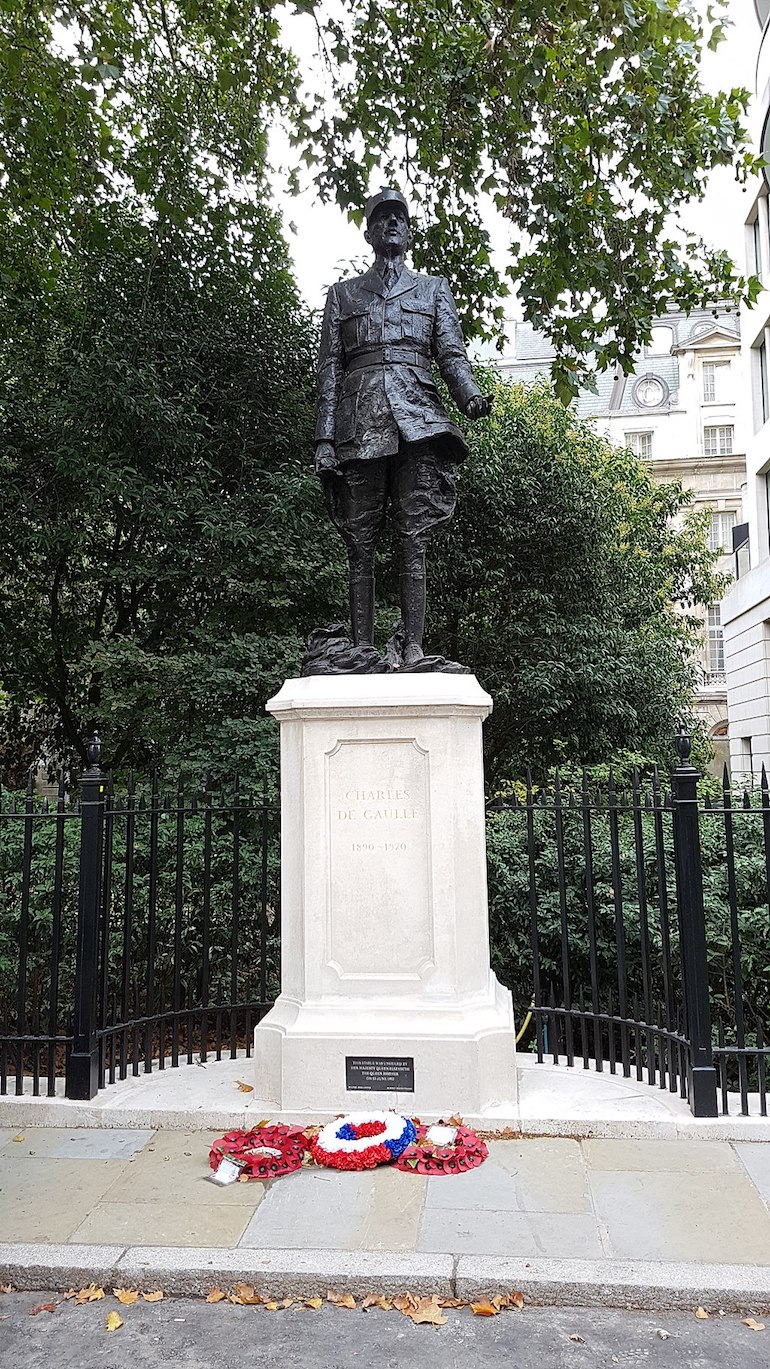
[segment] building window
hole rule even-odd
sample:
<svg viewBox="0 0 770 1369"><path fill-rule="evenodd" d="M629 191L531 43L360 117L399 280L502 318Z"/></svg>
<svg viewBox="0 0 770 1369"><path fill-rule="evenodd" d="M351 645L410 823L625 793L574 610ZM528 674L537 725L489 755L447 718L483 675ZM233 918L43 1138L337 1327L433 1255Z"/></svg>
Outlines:
<svg viewBox="0 0 770 1369"><path fill-rule="evenodd" d="M721 623L721 616L719 603L708 607L707 627L708 631L708 652L709 670L712 675L725 675L723 630Z"/></svg>
<svg viewBox="0 0 770 1369"><path fill-rule="evenodd" d="M702 366L703 380L703 401L707 403L716 402L728 402L729 376L730 365L729 361L705 361Z"/></svg>
<svg viewBox="0 0 770 1369"><path fill-rule="evenodd" d="M752 231L753 253L753 270L756 275L761 278L762 274L761 230L760 223L759 208L751 225Z"/></svg>
<svg viewBox="0 0 770 1369"><path fill-rule="evenodd" d="M711 456L733 454L733 436L734 432L733 425L708 426L704 428L704 454Z"/></svg>
<svg viewBox="0 0 770 1369"><path fill-rule="evenodd" d="M652 443L653 435L652 431L645 431L643 432L628 432L624 434L624 438L626 446L631 449L634 454L641 459L648 460L652 458Z"/></svg>
<svg viewBox="0 0 770 1369"><path fill-rule="evenodd" d="M768 363L766 342L763 340L759 347L755 349L757 356L756 364L759 396L759 407L761 419L760 426L766 422L770 416L770 388L768 384Z"/></svg>
<svg viewBox="0 0 770 1369"><path fill-rule="evenodd" d="M732 552L732 531L736 524L736 513L731 510L712 513L708 544L711 551Z"/></svg>
<svg viewBox="0 0 770 1369"><path fill-rule="evenodd" d="M743 776L749 778L753 775L753 762L752 737L742 737L740 740L740 760Z"/></svg>
<svg viewBox="0 0 770 1369"><path fill-rule="evenodd" d="M646 350L648 355L662 355L669 354L673 345L674 337L672 328L665 325L654 325L651 330L651 338L650 343Z"/></svg>

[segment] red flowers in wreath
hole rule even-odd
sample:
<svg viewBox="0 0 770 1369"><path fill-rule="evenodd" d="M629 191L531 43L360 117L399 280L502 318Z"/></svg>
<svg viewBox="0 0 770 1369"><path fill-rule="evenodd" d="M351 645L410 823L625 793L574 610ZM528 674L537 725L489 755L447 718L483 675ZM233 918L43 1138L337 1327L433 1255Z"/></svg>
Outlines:
<svg viewBox="0 0 770 1369"><path fill-rule="evenodd" d="M435 1176L460 1174L478 1167L488 1156L487 1146L473 1131L461 1124L456 1126L439 1123L428 1126L418 1124L416 1142L405 1149L396 1162L396 1167L403 1171Z"/></svg>
<svg viewBox="0 0 770 1369"><path fill-rule="evenodd" d="M275 1124L254 1128L250 1131L236 1130L226 1134L212 1145L209 1156L211 1170L216 1170L223 1156L227 1155L244 1163L242 1173L250 1179L266 1180L293 1172L301 1167L308 1144L304 1131L300 1127Z"/></svg>

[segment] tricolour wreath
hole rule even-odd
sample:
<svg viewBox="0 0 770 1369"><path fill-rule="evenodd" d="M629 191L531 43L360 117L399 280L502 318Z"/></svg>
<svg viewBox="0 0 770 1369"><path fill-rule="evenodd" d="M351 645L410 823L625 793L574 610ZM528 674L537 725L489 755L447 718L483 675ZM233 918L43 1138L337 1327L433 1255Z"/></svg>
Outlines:
<svg viewBox="0 0 770 1369"><path fill-rule="evenodd" d="M238 1130L227 1133L212 1145L209 1156L211 1170L216 1170L223 1156L229 1156L243 1164L242 1174L250 1179L266 1180L293 1172L301 1167L308 1144L303 1128L278 1124L268 1124L248 1131Z"/></svg>
<svg viewBox="0 0 770 1369"><path fill-rule="evenodd" d="M415 1140L416 1134L412 1121L394 1112L380 1113L351 1113L325 1125L309 1145L316 1163L342 1170L362 1170L393 1161Z"/></svg>
<svg viewBox="0 0 770 1369"><path fill-rule="evenodd" d="M456 1126L441 1123L428 1126L420 1124L416 1127L416 1141L403 1151L397 1161L397 1168L404 1171L434 1176L459 1174L477 1168L488 1156L487 1145L472 1131L463 1125Z"/></svg>

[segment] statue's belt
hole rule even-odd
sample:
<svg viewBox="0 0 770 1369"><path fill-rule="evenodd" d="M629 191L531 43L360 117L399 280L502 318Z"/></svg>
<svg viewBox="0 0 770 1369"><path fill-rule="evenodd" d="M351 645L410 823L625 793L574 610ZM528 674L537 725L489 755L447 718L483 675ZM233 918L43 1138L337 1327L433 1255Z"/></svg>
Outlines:
<svg viewBox="0 0 770 1369"><path fill-rule="evenodd" d="M347 372L370 368L374 368L391 364L412 366L425 371L430 375L430 358L426 353L403 347L399 344L367 347L357 351L346 359L345 368Z"/></svg>

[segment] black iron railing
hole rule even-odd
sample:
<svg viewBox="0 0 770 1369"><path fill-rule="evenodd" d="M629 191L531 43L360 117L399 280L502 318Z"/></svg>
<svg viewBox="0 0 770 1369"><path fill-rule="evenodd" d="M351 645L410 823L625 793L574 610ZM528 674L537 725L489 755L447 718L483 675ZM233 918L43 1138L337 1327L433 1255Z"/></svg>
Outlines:
<svg viewBox="0 0 770 1369"><path fill-rule="evenodd" d="M170 1064L251 1050L253 1027L275 999L279 982L280 909L278 871L278 809L265 784L258 795L243 793L239 784L194 792L180 784L169 790L155 774L145 786L131 780L120 793L100 770L98 742L94 742L75 802L70 802L62 783L55 811L29 788L24 803L0 802L0 1091L21 1093L30 1078L33 1092L55 1094L56 1078L64 1074L69 1098L90 1098L106 1083Z"/></svg>
<svg viewBox="0 0 770 1369"><path fill-rule="evenodd" d="M495 969L513 992L518 1022L532 1018L520 1045L543 1060L608 1070L684 1096L699 1117L732 1110L766 1116L770 1043L770 998L766 991L770 946L770 791L764 771L759 787L735 794L726 772L720 793L699 798L699 776L689 763L689 741L678 739L679 762L667 780L595 783L559 775L546 787L527 782L488 804L488 838L491 940ZM119 1077L250 1049L253 1029L279 992L279 807L265 785L257 795L231 787L166 786L158 776L117 789L100 768L97 739L73 798L62 781L55 802L39 801L30 785L22 799L0 795L0 1092L54 1092L62 1075L70 1098L87 1098Z"/></svg>
<svg viewBox="0 0 770 1369"><path fill-rule="evenodd" d="M527 783L489 803L490 907L493 954L499 976L512 987L519 1021L530 1011L533 1022L521 1045L543 1059L622 1074L687 1097L696 1116L716 1116L718 1110L767 1115L767 1079L770 1061L770 996L766 992L770 955L770 789L764 770L759 787L741 792L737 802L725 770L720 800L698 797L699 774L689 763L689 740L678 738L679 762L664 786L657 774L644 786L636 774L623 786L610 779L604 787L557 776L547 787ZM511 941L509 929L527 919L529 947ZM521 872L507 881L503 867Z"/></svg>

